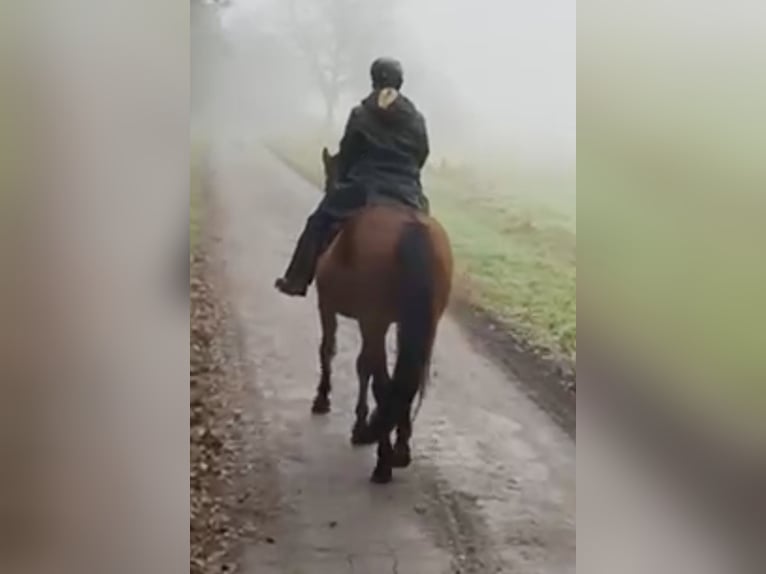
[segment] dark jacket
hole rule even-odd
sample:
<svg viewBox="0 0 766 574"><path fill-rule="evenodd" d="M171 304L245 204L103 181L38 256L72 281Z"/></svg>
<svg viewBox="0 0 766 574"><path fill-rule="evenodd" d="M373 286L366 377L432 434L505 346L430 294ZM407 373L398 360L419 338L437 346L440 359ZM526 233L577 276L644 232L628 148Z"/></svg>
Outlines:
<svg viewBox="0 0 766 574"><path fill-rule="evenodd" d="M427 211L428 205L422 190L420 172L429 154L429 142L424 118L411 101L400 93L388 91L382 95L377 89L352 110L340 146L338 158L338 185L334 197L329 197L324 208L337 216L344 216L347 211L372 202L393 201Z"/></svg>

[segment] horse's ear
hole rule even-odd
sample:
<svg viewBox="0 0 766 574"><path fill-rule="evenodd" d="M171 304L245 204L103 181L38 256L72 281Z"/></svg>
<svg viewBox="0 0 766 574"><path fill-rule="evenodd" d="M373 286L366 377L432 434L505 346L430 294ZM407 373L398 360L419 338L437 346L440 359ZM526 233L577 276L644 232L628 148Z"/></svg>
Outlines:
<svg viewBox="0 0 766 574"><path fill-rule="evenodd" d="M331 160L331 156L327 148L328 147L323 147L322 152L322 160L325 166L329 165L329 164Z"/></svg>

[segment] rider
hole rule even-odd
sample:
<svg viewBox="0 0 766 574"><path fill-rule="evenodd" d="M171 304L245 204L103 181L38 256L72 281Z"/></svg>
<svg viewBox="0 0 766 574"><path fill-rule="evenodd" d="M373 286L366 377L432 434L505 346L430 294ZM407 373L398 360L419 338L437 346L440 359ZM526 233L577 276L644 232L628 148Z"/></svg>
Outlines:
<svg viewBox="0 0 766 574"><path fill-rule="evenodd" d="M378 58L371 66L372 91L350 114L337 156L338 174L336 188L327 193L313 214L309 217L285 275L276 281L276 289L290 296L305 296L313 277L320 252L329 239L335 223L342 221L369 202L391 200L427 212L428 203L423 193L420 177L420 172L429 154L429 143L424 118L411 101L399 92L403 83L403 72L400 62L387 58Z"/></svg>

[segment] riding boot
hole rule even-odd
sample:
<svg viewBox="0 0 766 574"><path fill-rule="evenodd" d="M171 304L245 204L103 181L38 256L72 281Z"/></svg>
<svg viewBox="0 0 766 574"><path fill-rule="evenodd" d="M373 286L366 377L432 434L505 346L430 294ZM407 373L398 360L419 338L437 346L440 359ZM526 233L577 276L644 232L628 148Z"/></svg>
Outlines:
<svg viewBox="0 0 766 574"><path fill-rule="evenodd" d="M314 276L317 262L320 252L322 239L321 226L311 217L306 227L301 235L284 277L277 279L275 286L282 293L291 296L305 296Z"/></svg>

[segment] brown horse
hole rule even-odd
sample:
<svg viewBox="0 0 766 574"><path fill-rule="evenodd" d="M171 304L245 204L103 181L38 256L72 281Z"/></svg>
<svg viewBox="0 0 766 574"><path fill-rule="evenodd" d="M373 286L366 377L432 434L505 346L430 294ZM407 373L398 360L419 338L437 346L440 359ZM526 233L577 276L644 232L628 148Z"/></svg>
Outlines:
<svg viewBox="0 0 766 574"><path fill-rule="evenodd" d="M434 219L402 205L367 205L346 221L318 262L316 282L323 339L320 346L321 377L313 407L313 413L321 414L330 411L331 365L336 346L337 314L359 321L363 347L356 362L359 390L352 441L356 445L378 442L378 461L372 476L373 482L386 483L392 479L392 468L409 466L411 459L409 441L412 431L412 403L424 390L438 324L446 308L451 288L453 264L449 240L443 227ZM398 354L393 376L389 377L385 344L386 333L392 324L397 324ZM335 189L336 159L325 148L322 153L325 172L325 194ZM368 387L371 377L377 408L368 422ZM395 427L398 431L395 446L391 445L390 436Z"/></svg>

